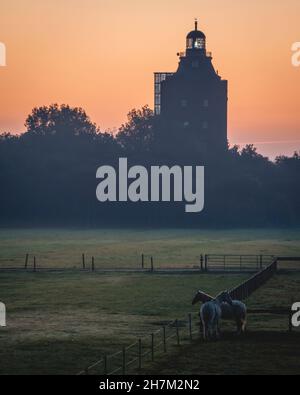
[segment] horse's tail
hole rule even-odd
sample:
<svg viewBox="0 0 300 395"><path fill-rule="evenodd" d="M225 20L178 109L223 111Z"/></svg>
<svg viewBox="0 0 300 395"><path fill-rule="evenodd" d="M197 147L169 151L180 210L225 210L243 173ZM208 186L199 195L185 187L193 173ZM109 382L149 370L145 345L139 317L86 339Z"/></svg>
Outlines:
<svg viewBox="0 0 300 395"><path fill-rule="evenodd" d="M202 323L204 324L209 322L212 318L212 312L210 307L209 304L204 304L201 309L200 311L200 315Z"/></svg>
<svg viewBox="0 0 300 395"><path fill-rule="evenodd" d="M205 340L209 339L211 334L210 330L212 323L212 318L213 320L212 314L211 307L208 302L207 304L202 305L200 312L200 316L202 324L203 330L203 334L204 340Z"/></svg>

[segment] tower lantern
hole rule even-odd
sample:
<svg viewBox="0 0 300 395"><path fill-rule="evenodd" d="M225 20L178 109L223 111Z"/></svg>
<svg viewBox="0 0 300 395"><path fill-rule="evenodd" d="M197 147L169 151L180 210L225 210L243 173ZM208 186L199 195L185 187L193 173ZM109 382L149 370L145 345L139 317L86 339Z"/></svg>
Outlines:
<svg viewBox="0 0 300 395"><path fill-rule="evenodd" d="M195 30L191 31L187 36L186 43L187 54L205 54L206 52L206 38L205 34L201 31L198 30L198 21L196 18L195 23Z"/></svg>

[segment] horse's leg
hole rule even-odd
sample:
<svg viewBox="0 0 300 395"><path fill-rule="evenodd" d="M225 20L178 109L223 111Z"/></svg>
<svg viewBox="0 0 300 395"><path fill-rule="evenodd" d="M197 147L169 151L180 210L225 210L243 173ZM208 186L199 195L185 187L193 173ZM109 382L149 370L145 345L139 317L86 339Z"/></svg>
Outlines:
<svg viewBox="0 0 300 395"><path fill-rule="evenodd" d="M220 313L216 307L216 309L214 319L214 335L216 340L220 339L220 331L219 327L221 315L221 310Z"/></svg>
<svg viewBox="0 0 300 395"><path fill-rule="evenodd" d="M242 320L238 319L236 320L237 330L237 335L240 336L242 332Z"/></svg>
<svg viewBox="0 0 300 395"><path fill-rule="evenodd" d="M204 341L208 340L209 338L209 332L208 327L204 322L203 324L203 337Z"/></svg>
<svg viewBox="0 0 300 395"><path fill-rule="evenodd" d="M221 339L221 335L219 321L216 326L216 336L218 340Z"/></svg>
<svg viewBox="0 0 300 395"><path fill-rule="evenodd" d="M199 317L200 315L200 334L201 332L201 328L202 326L203 337L204 341L205 341L208 335L207 324L205 321L204 316L200 311Z"/></svg>
<svg viewBox="0 0 300 395"><path fill-rule="evenodd" d="M219 340L221 338L220 323L219 319L217 319L215 326L215 335L217 340Z"/></svg>
<svg viewBox="0 0 300 395"><path fill-rule="evenodd" d="M242 321L242 329L241 327L242 333L245 333L246 332L247 320L245 317Z"/></svg>
<svg viewBox="0 0 300 395"><path fill-rule="evenodd" d="M238 335L244 334L246 330L247 319L246 316L242 316L242 317L236 319L237 327L237 331Z"/></svg>
<svg viewBox="0 0 300 395"><path fill-rule="evenodd" d="M210 322L208 323L207 324L207 340L211 340L213 336L213 330L211 322Z"/></svg>
<svg viewBox="0 0 300 395"><path fill-rule="evenodd" d="M203 334L204 328L204 323L201 316L201 313L199 313L199 335L201 336Z"/></svg>

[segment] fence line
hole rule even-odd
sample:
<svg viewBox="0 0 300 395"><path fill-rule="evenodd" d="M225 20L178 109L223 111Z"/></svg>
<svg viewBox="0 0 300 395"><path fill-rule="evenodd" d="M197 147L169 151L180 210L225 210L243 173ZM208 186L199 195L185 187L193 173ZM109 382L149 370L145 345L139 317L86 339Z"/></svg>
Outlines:
<svg viewBox="0 0 300 395"><path fill-rule="evenodd" d="M122 351L117 352L111 355L106 355L98 361L84 370L78 373L78 375L87 375L96 368L101 368L101 373L104 375L110 375L125 374L128 372L128 368L132 368L136 370L141 370L144 362L150 361L153 362L158 353L166 353L168 348L175 345L179 346L183 340L192 338L193 334L200 332L192 331L192 315L189 313L189 320L183 323L178 320L172 321L158 330L150 334L138 339L138 341L132 344L127 347L123 347ZM184 337L180 330L180 326L186 329L186 322L191 323L188 327L188 332ZM176 339L175 343L171 344L170 341ZM117 363L113 363L113 359L117 359ZM119 363L119 367L115 365Z"/></svg>
<svg viewBox="0 0 300 395"><path fill-rule="evenodd" d="M246 299L254 292L259 288L265 284L277 271L278 263L276 257L271 264L261 271L257 273L249 279L243 283L232 290L230 292L231 297L234 299L242 300Z"/></svg>
<svg viewBox="0 0 300 395"><path fill-rule="evenodd" d="M18 262L18 266L9 264L6 268L2 263L0 266L0 270L27 271L71 271L94 272L98 271L111 272L133 271L138 272L159 272L184 271L194 273L216 271L254 272L259 271L267 267L273 260L275 256L267 255L230 255L202 254L194 259L196 264L180 265L176 262L169 265L165 264L161 264L159 258L152 255L143 254L135 256L135 264L121 266L104 264L101 258L101 264L99 261L100 258L93 255L89 257L84 253L78 256L78 262L70 267L55 265L51 268L51 264L46 265L39 256L27 253L22 257L8 259L0 258L0 262ZM283 257L278 260L291 260L296 261L300 259L296 257L293 258ZM124 261L124 257L120 256L119 262ZM114 262L118 261L118 257L114 257ZM49 261L49 256L45 261Z"/></svg>
<svg viewBox="0 0 300 395"><path fill-rule="evenodd" d="M231 270L236 270L240 271L247 270L255 270L259 271L271 264L275 257L271 255L256 255L250 254L246 255L224 254L218 254L220 255L212 254L208 254L204 256L204 271L215 270L224 270L222 271Z"/></svg>
<svg viewBox="0 0 300 395"><path fill-rule="evenodd" d="M181 342L186 339L192 341L194 335L201 332L193 330L193 324L192 313L189 313L187 321L184 321L184 325L177 319L169 323L158 330L143 338L139 338L138 341L127 347L123 347L122 351L109 356L105 356L97 362L79 373L78 375L82 375L87 374L96 367L103 366L102 374L107 375L112 375L120 373L125 375L129 367L135 366L136 369L141 370L145 358L150 357L150 361L153 362L157 351L166 353L171 340L175 338L175 345L180 346ZM266 283L277 271L277 259L274 259L272 263L264 269L259 272L243 283L230 291L231 298L242 300L247 298L255 291ZM113 366L110 370L108 362L117 357L122 355L122 366ZM182 336L181 328L187 328L186 334ZM171 330L171 334L167 335L167 330ZM159 335L161 338L157 341ZM147 338L149 343L145 342Z"/></svg>

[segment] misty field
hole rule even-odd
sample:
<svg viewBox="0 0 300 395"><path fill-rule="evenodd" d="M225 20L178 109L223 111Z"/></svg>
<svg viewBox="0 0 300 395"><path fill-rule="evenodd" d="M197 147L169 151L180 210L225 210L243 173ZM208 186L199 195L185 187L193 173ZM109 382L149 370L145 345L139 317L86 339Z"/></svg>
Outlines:
<svg viewBox="0 0 300 395"><path fill-rule="evenodd" d="M0 229L0 267L24 267L25 254L29 253L29 266L32 266L34 255L36 258L38 267L50 268L59 267L74 268L81 267L82 254L86 254L86 264L90 267L92 255L95 257L96 268L130 267L135 268L141 266L141 254L145 254L145 263L149 268L150 262L150 255L154 257L155 267L171 267L182 266L191 267L199 265L199 255L204 254L255 254L300 256L300 230L275 229L231 230L177 230L173 229L155 230L110 229L96 230L86 230L36 229L32 230Z"/></svg>
<svg viewBox="0 0 300 395"><path fill-rule="evenodd" d="M190 311L196 317L199 306L191 307L191 301L195 291L200 288L214 295L222 290L231 288L245 280L248 275L206 275L202 274L184 275L132 274L66 273L0 273L0 300L7 304L7 328L0 328L0 374L75 374L99 359L106 353L110 354L136 341L138 337L145 336L158 329L165 323L174 319L185 320ZM288 326L288 316L268 316L254 315L249 317L249 337L245 341L246 347L241 343L234 348L239 358L247 357L249 366L255 367L257 363L257 353L267 361L269 353L274 354L274 343L264 343L264 352L261 356L253 340L250 348L248 343L254 335L260 344L269 331L275 332L282 337L276 351L278 358L289 353L286 366L293 357L293 352L299 352L299 347L291 345L286 334ZM166 358L171 358L167 365L165 360L158 359L154 368L149 365L146 369L167 370L167 366L174 368L174 373L182 373L181 358L186 361L185 372L193 366L199 374L205 371L201 361L207 357L208 353L213 356L209 363L212 373L222 373L223 365L219 363L224 359L228 360L234 339L205 345L196 337L192 349L199 351L196 361L189 360L188 344L173 349ZM300 273L276 275L266 286L255 293L248 301L250 308L271 308L278 307L289 308L291 298L300 299ZM229 323L222 327L233 337L234 325ZM177 357L178 365L174 366L172 355ZM232 357L231 363L235 366L236 360Z"/></svg>

